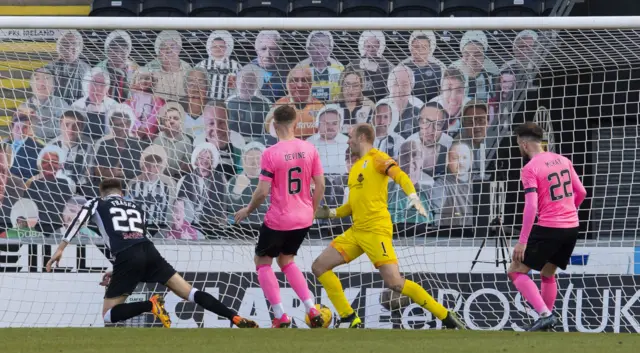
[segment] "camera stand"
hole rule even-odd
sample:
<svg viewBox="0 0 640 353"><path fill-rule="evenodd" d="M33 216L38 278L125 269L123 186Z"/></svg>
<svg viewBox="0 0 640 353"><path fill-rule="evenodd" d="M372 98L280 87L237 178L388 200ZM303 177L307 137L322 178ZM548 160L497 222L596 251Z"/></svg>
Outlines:
<svg viewBox="0 0 640 353"><path fill-rule="evenodd" d="M505 272L507 271L507 264L510 258L509 249L509 244L507 241L507 236L502 224L502 215L504 215L504 202L506 198L506 183L503 181L494 181L490 183L490 212L489 219L491 219L489 226L489 234L483 239L481 244L472 263L471 272L477 263L494 263L496 267L503 265ZM478 259L487 242L488 237L495 239L495 261L479 261Z"/></svg>
<svg viewBox="0 0 640 353"><path fill-rule="evenodd" d="M494 218L491 222L488 236L482 240L481 244L472 263L470 271L472 271L477 263L494 263L497 268L502 264L506 273L508 264L510 255L506 235L500 218ZM495 242L495 261L479 261L478 259L483 249L485 248L488 238L493 238Z"/></svg>

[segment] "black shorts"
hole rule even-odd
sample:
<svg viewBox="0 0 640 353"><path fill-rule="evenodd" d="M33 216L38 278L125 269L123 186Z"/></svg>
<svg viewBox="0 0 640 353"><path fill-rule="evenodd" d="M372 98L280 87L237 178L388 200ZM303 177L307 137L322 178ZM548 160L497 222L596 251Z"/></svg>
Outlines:
<svg viewBox="0 0 640 353"><path fill-rule="evenodd" d="M577 241L579 232L579 228L552 228L534 225L526 247L523 263L530 268L539 271L548 263L553 264L562 269L565 270L569 262Z"/></svg>
<svg viewBox="0 0 640 353"><path fill-rule="evenodd" d="M105 298L114 298L131 295L139 283L155 283L166 284L176 271L160 254L152 242L148 241L134 245L118 253L115 257L115 262L113 266L113 273L105 294Z"/></svg>
<svg viewBox="0 0 640 353"><path fill-rule="evenodd" d="M258 241L255 250L256 256L267 256L275 258L281 254L286 255L296 255L299 248L307 235L309 231L310 227L300 229L285 231L269 229L264 223L260 230Z"/></svg>

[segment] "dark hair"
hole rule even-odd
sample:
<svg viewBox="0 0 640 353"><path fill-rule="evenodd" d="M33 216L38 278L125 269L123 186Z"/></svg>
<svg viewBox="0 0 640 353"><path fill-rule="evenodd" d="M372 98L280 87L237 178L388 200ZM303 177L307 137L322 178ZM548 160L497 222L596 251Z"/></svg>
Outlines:
<svg viewBox="0 0 640 353"><path fill-rule="evenodd" d="M544 135L544 131L541 127L536 124L532 122L527 122L520 125L515 129L515 133L517 137L523 138L527 138L532 139L538 142L542 142Z"/></svg>
<svg viewBox="0 0 640 353"><path fill-rule="evenodd" d="M82 112L74 110L67 110L62 114L61 118L70 118L75 120L80 123L84 124L87 119L85 115Z"/></svg>
<svg viewBox="0 0 640 353"><path fill-rule="evenodd" d="M440 103L436 102L428 102L424 104L420 110L420 114L421 113L423 109L429 108L433 108L439 111L442 115L442 124L444 125L451 118L446 110Z"/></svg>
<svg viewBox="0 0 640 353"><path fill-rule="evenodd" d="M295 109L289 105L282 105L275 109L273 115L275 123L281 124L288 125L297 119L297 114Z"/></svg>
<svg viewBox="0 0 640 353"><path fill-rule="evenodd" d="M120 119L127 120L128 118L125 113L121 112L114 112L112 115L111 113L110 120L112 123L113 119Z"/></svg>
<svg viewBox="0 0 640 353"><path fill-rule="evenodd" d="M352 133L355 134L355 137L360 137L358 136L364 135L367 142L372 143L374 142L375 138L375 131L372 125L371 124L361 123L362 124L357 124L354 128Z"/></svg>
<svg viewBox="0 0 640 353"><path fill-rule="evenodd" d="M108 178L103 180L102 180L99 187L100 193L103 195L110 191L115 191L122 192L123 190L123 185L121 180L120 179L112 178Z"/></svg>
<svg viewBox="0 0 640 353"><path fill-rule="evenodd" d="M109 46L108 44L109 49L115 48L121 50L128 50L130 46L129 42L124 38L120 36L119 36L110 41Z"/></svg>
<svg viewBox="0 0 640 353"><path fill-rule="evenodd" d="M481 109L486 113L488 114L489 110L486 102L476 99L474 99L467 102L462 109L462 116L467 116L466 113L467 110L472 108Z"/></svg>

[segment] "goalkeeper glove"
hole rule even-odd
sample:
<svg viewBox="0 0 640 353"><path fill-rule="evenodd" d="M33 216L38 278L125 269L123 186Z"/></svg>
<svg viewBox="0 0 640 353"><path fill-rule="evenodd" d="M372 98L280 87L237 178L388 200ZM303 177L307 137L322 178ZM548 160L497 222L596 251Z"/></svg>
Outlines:
<svg viewBox="0 0 640 353"><path fill-rule="evenodd" d="M409 195L408 194L409 204L408 208L415 208L419 214L427 218L427 214L426 210L422 204L420 199L418 195L414 193Z"/></svg>
<svg viewBox="0 0 640 353"><path fill-rule="evenodd" d="M315 218L320 219L335 218L336 216L336 209L331 209L327 206L326 205L317 209L315 214Z"/></svg>

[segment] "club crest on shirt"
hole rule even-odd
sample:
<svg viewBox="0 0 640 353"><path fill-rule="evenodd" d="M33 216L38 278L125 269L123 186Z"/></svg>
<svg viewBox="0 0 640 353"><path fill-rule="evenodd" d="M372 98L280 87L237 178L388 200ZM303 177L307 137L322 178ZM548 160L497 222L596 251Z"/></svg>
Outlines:
<svg viewBox="0 0 640 353"><path fill-rule="evenodd" d="M364 174L360 173L357 178L357 181L360 183L362 183L364 179L363 175Z"/></svg>

